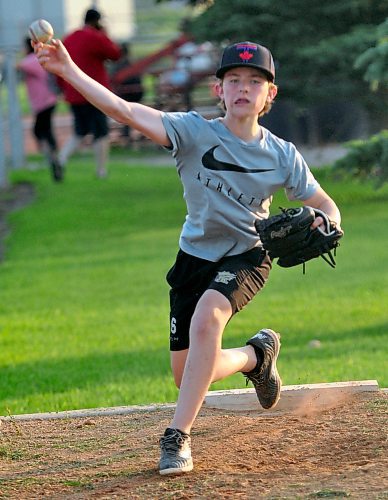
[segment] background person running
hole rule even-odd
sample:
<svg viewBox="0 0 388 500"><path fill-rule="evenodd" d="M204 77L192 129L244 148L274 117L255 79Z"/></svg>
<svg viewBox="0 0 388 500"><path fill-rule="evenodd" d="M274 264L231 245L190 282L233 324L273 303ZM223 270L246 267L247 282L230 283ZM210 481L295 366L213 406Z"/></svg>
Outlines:
<svg viewBox="0 0 388 500"><path fill-rule="evenodd" d="M109 129L106 115L84 98L74 87L64 80L58 80L63 91L66 102L70 104L73 117L73 134L60 151L59 158L61 164L65 165L68 159L79 147L84 137L89 134L93 134L93 147L95 158L97 178L107 177L107 164L109 153ZM108 60L118 60L121 54L120 47L108 37L101 23L101 13L94 9L89 9L85 15L83 27L66 36L63 42L74 61L85 73L107 88L110 86L108 73L105 64Z"/></svg>
<svg viewBox="0 0 388 500"><path fill-rule="evenodd" d="M63 177L62 169L58 161L57 146L57 141L53 130L52 119L58 99L57 95L54 91L51 83L52 79L52 75L43 70L37 59L31 44L31 40L28 36L24 41L26 55L17 65L17 69L22 73L26 86L30 106L34 116L33 134L37 141L38 148L46 157L51 167L52 177L54 181L61 181Z"/></svg>

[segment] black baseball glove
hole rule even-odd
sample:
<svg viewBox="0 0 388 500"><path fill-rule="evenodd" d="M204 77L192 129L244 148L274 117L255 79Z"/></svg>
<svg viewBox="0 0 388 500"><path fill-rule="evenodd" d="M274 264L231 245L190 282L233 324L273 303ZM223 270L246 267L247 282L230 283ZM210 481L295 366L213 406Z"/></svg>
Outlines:
<svg viewBox="0 0 388 500"><path fill-rule="evenodd" d="M321 256L331 267L335 267L336 263L331 251L336 249L339 245L339 241L344 233L325 213L320 210L307 206L298 208L282 209L282 213L264 220L256 221L255 225L264 248L269 254L271 258L278 258L277 264L283 267L290 267L302 264L311 259ZM311 225L317 216L323 217L324 229L320 226L312 230Z"/></svg>

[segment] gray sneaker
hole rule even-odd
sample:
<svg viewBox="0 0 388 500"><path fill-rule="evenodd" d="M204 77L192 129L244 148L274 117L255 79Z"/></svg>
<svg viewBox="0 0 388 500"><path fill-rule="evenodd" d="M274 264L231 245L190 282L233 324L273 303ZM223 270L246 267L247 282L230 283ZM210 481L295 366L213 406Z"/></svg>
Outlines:
<svg viewBox="0 0 388 500"><path fill-rule="evenodd" d="M252 345L258 357L258 365L251 371L243 374L247 379L253 383L257 396L262 407L266 409L270 409L276 405L280 397L280 392L282 383L276 367L276 362L280 348L280 335L269 329L263 329L247 341L247 345Z"/></svg>
<svg viewBox="0 0 388 500"><path fill-rule="evenodd" d="M159 470L161 475L174 474L179 474L193 470L193 463L191 455L191 439L189 435L181 432L177 429L167 428L164 435L160 440L161 456L159 464Z"/></svg>

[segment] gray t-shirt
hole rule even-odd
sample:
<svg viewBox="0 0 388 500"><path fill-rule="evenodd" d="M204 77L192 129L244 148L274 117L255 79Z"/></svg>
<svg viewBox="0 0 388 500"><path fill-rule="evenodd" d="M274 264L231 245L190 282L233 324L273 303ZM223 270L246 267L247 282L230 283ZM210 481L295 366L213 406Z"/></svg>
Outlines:
<svg viewBox="0 0 388 500"><path fill-rule="evenodd" d="M273 195L279 188L284 188L289 200L305 200L314 194L319 185L313 176L304 160L293 144L279 138L262 126L262 139L247 143L234 135L226 128L220 119L206 120L195 112L177 113L163 113L163 122L168 136L172 143L172 152L184 190L184 197L187 207L187 213L180 237L179 244L181 249L188 254L204 259L215 262L226 256L237 255L261 245L254 223L257 219L267 218Z"/></svg>

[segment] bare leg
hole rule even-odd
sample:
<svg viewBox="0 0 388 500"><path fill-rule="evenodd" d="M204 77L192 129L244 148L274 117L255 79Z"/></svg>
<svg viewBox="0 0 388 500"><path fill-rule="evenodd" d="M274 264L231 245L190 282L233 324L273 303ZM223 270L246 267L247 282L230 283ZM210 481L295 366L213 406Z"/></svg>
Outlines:
<svg viewBox="0 0 388 500"><path fill-rule="evenodd" d="M236 373L241 372L248 372L254 369L257 363L256 355L252 346L248 345L239 348L221 349L220 355L216 364L213 377L211 383L216 382ZM178 388L180 387L188 353L188 350L176 351L171 351L171 366L175 382Z"/></svg>
<svg viewBox="0 0 388 500"><path fill-rule="evenodd" d="M106 166L108 158L109 152L109 137L108 136L97 139L93 144L93 148L95 157L96 167L96 176L102 178L107 176L107 171Z"/></svg>
<svg viewBox="0 0 388 500"><path fill-rule="evenodd" d="M179 371L184 367L175 414L170 427L179 429L189 434L193 423L200 409L211 382L241 370L248 371L256 365L256 358L253 348L249 346L238 349L221 350L222 333L232 313L230 302L221 294L214 290L207 290L198 303L193 316L190 329L190 347L188 351L182 351L181 354L173 355L172 364L176 381L179 382ZM186 352L188 358L184 359Z"/></svg>
<svg viewBox="0 0 388 500"><path fill-rule="evenodd" d="M58 160L58 156L57 151L47 140L40 140L39 143L39 148L44 154L51 168L53 180L58 181L63 181L63 170Z"/></svg>
<svg viewBox="0 0 388 500"><path fill-rule="evenodd" d="M58 158L59 161L61 165L65 165L68 160L68 159L79 147L81 143L82 139L81 137L74 135L72 135L62 147L59 153Z"/></svg>
<svg viewBox="0 0 388 500"><path fill-rule="evenodd" d="M56 155L46 140L38 140L38 146L40 151L42 152L46 159L48 163L51 163L55 158L56 160Z"/></svg>

